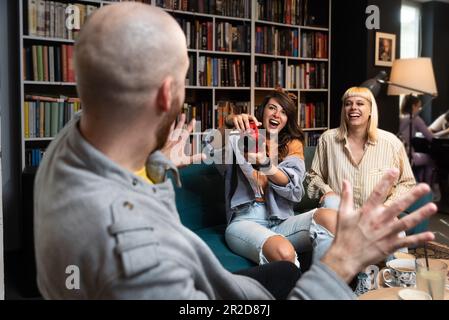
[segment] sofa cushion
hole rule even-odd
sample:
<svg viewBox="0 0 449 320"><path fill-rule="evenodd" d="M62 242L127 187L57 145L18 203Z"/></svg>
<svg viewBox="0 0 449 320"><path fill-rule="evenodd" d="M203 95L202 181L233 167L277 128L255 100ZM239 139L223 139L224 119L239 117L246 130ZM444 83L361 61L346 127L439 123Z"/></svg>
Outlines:
<svg viewBox="0 0 449 320"><path fill-rule="evenodd" d="M205 241L221 263L228 271L233 272L255 266L255 263L245 258L235 254L228 248L225 241L224 236L226 225L222 224L214 227L200 229L195 232L201 239Z"/></svg>
<svg viewBox="0 0 449 320"><path fill-rule="evenodd" d="M403 217L408 214L413 212L423 206L432 201L433 194L430 192L419 199L404 212L400 217ZM417 234L428 230L429 224L429 219L426 219L420 223L406 232L408 235Z"/></svg>
<svg viewBox="0 0 449 320"><path fill-rule="evenodd" d="M175 187L176 197L176 204L182 223L187 227L193 231L218 225L226 224L224 189L224 180L214 165L198 164L194 164L180 170L180 175L182 184L182 188Z"/></svg>

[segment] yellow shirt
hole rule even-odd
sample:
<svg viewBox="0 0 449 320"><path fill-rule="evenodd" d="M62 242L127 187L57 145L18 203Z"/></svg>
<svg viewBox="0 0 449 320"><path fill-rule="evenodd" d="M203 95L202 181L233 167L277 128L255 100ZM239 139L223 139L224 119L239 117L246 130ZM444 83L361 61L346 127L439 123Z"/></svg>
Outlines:
<svg viewBox="0 0 449 320"><path fill-rule="evenodd" d="M146 168L145 167L141 167L143 168L133 173L140 177L144 179L144 180L150 184L154 184L152 180L147 176Z"/></svg>
<svg viewBox="0 0 449 320"><path fill-rule="evenodd" d="M385 200L385 205L389 205L394 200L406 193L415 185L415 180L402 142L395 135L377 128L377 142L368 142L365 147L365 152L362 159L359 164L355 164L350 150L347 141L339 141L337 137L337 129L331 129L322 134L319 140L311 167L307 176L306 180L308 184L308 194L310 198L317 198L321 195L331 191L341 195L342 179L346 179L351 183L353 188L354 204L356 208L361 207L371 193L386 171L390 168L395 168L399 169L399 176L394 186Z"/></svg>

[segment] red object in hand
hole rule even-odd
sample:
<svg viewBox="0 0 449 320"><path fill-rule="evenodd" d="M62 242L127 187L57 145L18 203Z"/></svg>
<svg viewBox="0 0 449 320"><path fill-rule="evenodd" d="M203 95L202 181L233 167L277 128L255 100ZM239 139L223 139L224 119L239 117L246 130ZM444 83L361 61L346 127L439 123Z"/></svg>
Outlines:
<svg viewBox="0 0 449 320"><path fill-rule="evenodd" d="M264 138L264 136L263 135L259 135L259 131L257 126L255 122L251 121L249 122L250 126L250 132L240 133L241 137L238 144L241 151L245 153L258 153L259 151L259 140Z"/></svg>
<svg viewBox="0 0 449 320"><path fill-rule="evenodd" d="M250 127L252 131L251 133L251 137L254 139L255 143L255 152L257 153L259 152L258 149L259 133L258 128L255 122L254 121L250 121Z"/></svg>

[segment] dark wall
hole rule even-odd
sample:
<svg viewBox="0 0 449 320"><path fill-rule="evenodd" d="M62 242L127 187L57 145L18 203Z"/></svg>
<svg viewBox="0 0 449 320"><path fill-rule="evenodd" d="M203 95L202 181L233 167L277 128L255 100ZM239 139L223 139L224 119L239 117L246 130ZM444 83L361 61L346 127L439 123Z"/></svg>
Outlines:
<svg viewBox="0 0 449 320"><path fill-rule="evenodd" d="M365 80L373 77L383 69L389 73L391 68L379 67L374 66L375 36L376 31L396 34L396 58L399 58L400 30L400 18L401 0L350 0L340 1L334 0L332 4L332 34L331 79L331 127L339 126L341 105L340 98L348 87L360 85ZM398 103L398 97L387 96L385 87L381 92L376 99L379 110L379 127L388 131L396 133L398 129L399 118ZM368 5L377 5L380 10L380 30L368 30L364 24L368 16L365 11Z"/></svg>
<svg viewBox="0 0 449 320"><path fill-rule="evenodd" d="M449 4L440 2L433 1L422 4L422 56L431 57L432 59L438 91L438 97L433 100L431 106L423 110L422 115L425 121L429 123L442 113L449 109L449 19Z"/></svg>
<svg viewBox="0 0 449 320"><path fill-rule="evenodd" d="M339 126L340 120L341 98L345 91L350 87L358 85L366 79L366 73L367 43L365 24L366 14L365 16L366 1L360 0L343 0L345 1L332 0L331 50L331 54L330 117L330 126L335 127Z"/></svg>
<svg viewBox="0 0 449 320"><path fill-rule="evenodd" d="M2 193L4 228L4 238L5 250L12 250L16 249L20 246L19 237L19 221L20 203L19 199L20 163L20 106L18 99L19 95L19 81L18 60L19 56L18 49L19 45L18 40L18 1L6 0L0 0L0 77L1 85L0 89L1 121L1 148L2 154L1 161Z"/></svg>

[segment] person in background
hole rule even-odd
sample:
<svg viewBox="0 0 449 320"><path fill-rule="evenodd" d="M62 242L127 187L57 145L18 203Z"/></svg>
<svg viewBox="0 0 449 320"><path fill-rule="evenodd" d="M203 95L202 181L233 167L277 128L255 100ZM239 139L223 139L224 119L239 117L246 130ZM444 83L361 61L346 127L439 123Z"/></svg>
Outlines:
<svg viewBox="0 0 449 320"><path fill-rule="evenodd" d="M232 114L227 117L225 123L228 129L238 129L242 134L250 130L250 122L260 125L260 129L266 130L266 137L259 153L248 156L255 159L256 169L246 160L238 145L244 136L230 136L227 147L232 150L236 158L236 163L226 165L225 176L228 226L225 233L226 242L233 251L259 264L281 260L293 261L299 268L298 255L314 250L312 259L320 259L332 242L336 226L336 211L328 209L317 209L295 216L294 205L300 202L304 193L303 182L305 175L304 150L304 135L298 124L296 117L296 104L291 95L279 89L267 95L258 109L255 117L247 114Z"/></svg>
<svg viewBox="0 0 449 320"><path fill-rule="evenodd" d="M178 166L189 164L193 159L172 152L179 146L181 151L192 127L180 134L170 133L171 125L181 111L189 62L185 37L179 25L168 13L158 7L132 2L122 2L101 7L86 22L75 45L74 62L78 90L84 110L68 123L51 143L37 172L34 191L34 229L38 288L45 299L272 299L276 296L260 282L250 277L231 273L223 267L205 242L182 224L175 203L175 191L167 173L172 172L179 183ZM340 188L342 197L333 243L324 256L287 289L287 299L355 299L354 295L348 284L361 269L380 260L400 247L423 244L435 238L431 232L400 238L398 232L411 228L434 213L437 206L429 204L397 222L395 218L401 210L429 191L428 185L420 184L405 195L394 200L388 208L383 206L383 200L400 175L397 169L386 171L373 193L360 209L354 209L352 185L345 180ZM274 272L270 277L277 279L279 275Z"/></svg>
<svg viewBox="0 0 449 320"><path fill-rule="evenodd" d="M415 137L418 132L429 142L431 142L433 138L433 134L428 128L423 119L419 115L422 109L422 102L418 96L408 95L404 97L401 107L401 112L398 136L400 136L404 143L408 154L410 155L409 148L412 148L411 152L412 158L412 165L417 168L416 172L417 180L420 182L424 182L432 186L433 176L435 165L429 153L415 152L410 144L410 121L412 124L412 137ZM412 116L412 120L410 120L410 115Z"/></svg>
<svg viewBox="0 0 449 320"><path fill-rule="evenodd" d="M429 126L429 130L433 133L435 137L444 138L449 138L449 111L447 111L447 112L441 115Z"/></svg>
<svg viewBox="0 0 449 320"><path fill-rule="evenodd" d="M436 161L438 168L438 175L440 194L440 200L439 204L440 210L444 212L449 213L449 173L447 168L447 164L444 159L433 159ZM445 139L449 139L449 110L447 112L441 115L429 126L429 130L433 133L435 138Z"/></svg>
<svg viewBox="0 0 449 320"><path fill-rule="evenodd" d="M356 208L360 208L372 192L386 170L390 168L396 168L399 172L398 180L383 201L385 206L389 206L393 200L409 192L416 183L402 142L393 134L378 128L378 108L374 97L369 89L360 87L352 87L345 92L342 98L341 120L339 128L329 130L323 133L319 140L311 167L306 178L308 185L307 191L310 198L319 198L324 208L338 209L341 193L341 184L344 179L350 181L354 189L354 204Z"/></svg>

